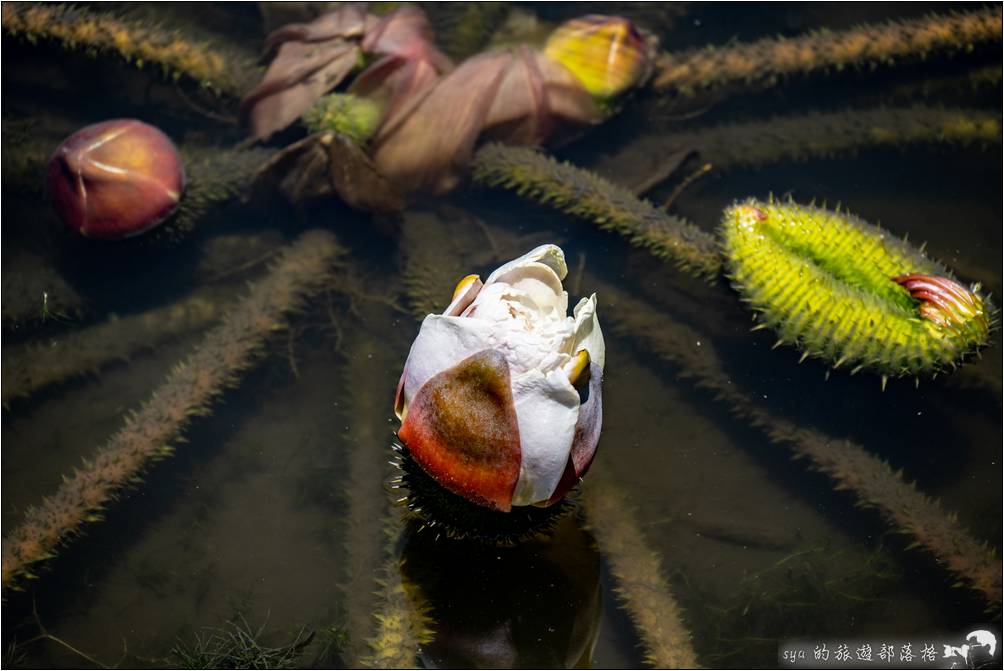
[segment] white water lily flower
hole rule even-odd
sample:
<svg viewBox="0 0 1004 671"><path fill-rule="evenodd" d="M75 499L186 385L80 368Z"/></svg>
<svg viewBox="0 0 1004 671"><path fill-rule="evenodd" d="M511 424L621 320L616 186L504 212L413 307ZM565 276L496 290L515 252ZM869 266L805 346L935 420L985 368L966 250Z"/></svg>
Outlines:
<svg viewBox="0 0 1004 671"><path fill-rule="evenodd" d="M601 381L605 355L604 339L596 316L596 294L578 302L571 317L567 315L568 297L560 282L568 272L561 248L545 244L495 270L483 283L474 275L461 280L444 314L427 316L411 349L398 389L395 410L402 423L398 436L421 467L447 489L474 502L503 512L514 506L549 505L561 499L578 481L592 461L601 428Z"/></svg>

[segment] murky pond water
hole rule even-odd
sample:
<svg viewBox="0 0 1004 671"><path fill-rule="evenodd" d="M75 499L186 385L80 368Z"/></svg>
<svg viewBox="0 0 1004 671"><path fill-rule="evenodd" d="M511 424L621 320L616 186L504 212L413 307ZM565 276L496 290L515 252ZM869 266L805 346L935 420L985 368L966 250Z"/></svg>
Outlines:
<svg viewBox="0 0 1004 671"><path fill-rule="evenodd" d="M292 206L250 185L250 171L227 161L245 136L236 123L235 100L103 57L9 36L5 4L3 48L3 393L4 667L231 665L513 667L776 666L779 640L943 639L1000 622L1001 482L1001 358L998 332L982 357L934 380L889 380L806 361L767 330L750 332L750 314L725 279L695 279L616 234L501 190L468 185L447 196L413 201L399 218L362 215L327 197ZM701 98L644 89L625 100L619 113L556 153L629 188L651 180L647 198L713 234L724 208L740 198L778 196L835 204L914 242L996 298L1002 294L1001 63L998 37L968 53L789 77L745 87L741 81ZM398 378L423 314L444 308L458 278L490 270L546 241L565 249L570 300L596 292L606 339L603 432L594 464L554 529L514 548L451 540L422 528L396 503L393 402ZM182 226L115 243L80 239L53 216L41 186L45 159L66 135L91 122L136 117L163 128L188 156L218 158L217 182L230 189ZM664 52L916 18L942 7L838 6L688 6L627 4L495 7L496 23L518 33L585 12L622 13L658 35ZM112 440L126 423L150 444L173 446L25 577L8 580L9 540L31 509ZM195 12L193 5L99 10L213 39L232 58L253 64L265 33L257 7L233 4ZM179 435L154 430L171 414L129 416L164 399L179 369L229 310L251 314L215 340L220 362L239 362L217 379L212 358L202 368L212 391ZM302 305L272 293L249 306L246 297L271 276L311 228L334 233L322 272L301 271ZM445 44L488 40L491 29L467 31L477 14L464 4L426 8ZM920 119L941 107L997 130L965 141ZM970 574L930 551L946 528L972 544L954 547ZM290 309L282 330L254 324L268 299ZM927 507L875 494L885 483L938 500ZM294 128L268 142L251 167L303 134ZM882 128L921 128L907 141L891 141ZM990 591L970 588L972 575L989 576ZM664 179L651 179L673 161L681 165Z"/></svg>

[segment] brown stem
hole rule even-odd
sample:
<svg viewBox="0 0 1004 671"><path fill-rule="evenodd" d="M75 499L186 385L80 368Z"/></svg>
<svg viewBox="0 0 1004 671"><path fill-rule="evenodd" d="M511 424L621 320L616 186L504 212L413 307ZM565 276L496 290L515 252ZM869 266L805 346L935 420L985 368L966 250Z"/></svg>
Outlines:
<svg viewBox="0 0 1004 671"><path fill-rule="evenodd" d="M374 615L377 623L376 632L367 642L372 653L362 661L368 668L387 669L417 668L420 646L432 642L434 622L431 616L430 607L421 592L420 586L407 580L402 572L402 558L398 555L397 544L403 531L402 509L391 510L384 522L386 559L383 566L378 597L379 603Z"/></svg>
<svg viewBox="0 0 1004 671"><path fill-rule="evenodd" d="M602 174L615 174L620 166L645 162L641 157L660 157L682 152L696 152L718 172L744 166L757 166L786 161L804 161L852 154L871 147L905 147L917 144L959 146L999 146L1001 141L1000 115L976 109L947 109L918 106L895 108L851 109L833 112L817 112L772 118L765 121L725 124L677 132L643 136L593 166Z"/></svg>
<svg viewBox="0 0 1004 671"><path fill-rule="evenodd" d="M347 360L343 368L342 386L347 392L344 403L347 429L344 443L349 455L345 484L348 509L344 519L346 558L341 587L344 596L349 643L344 652L349 665L359 667L373 650L366 644L373 641L376 629L381 624L373 617L381 608L393 608L385 599L392 596L398 605L402 605L394 591L386 592L386 585L379 591L380 599L375 596L381 566L393 576L393 567L386 566L386 553L378 523L388 512L388 497L384 488L393 437L390 423L395 387L402 362L397 356L399 349L387 343L388 334L394 332L390 310L378 303L371 302L354 306L359 312L357 326L346 337ZM396 648L392 657L400 658L401 650ZM383 381L377 385L371 384L374 379Z"/></svg>

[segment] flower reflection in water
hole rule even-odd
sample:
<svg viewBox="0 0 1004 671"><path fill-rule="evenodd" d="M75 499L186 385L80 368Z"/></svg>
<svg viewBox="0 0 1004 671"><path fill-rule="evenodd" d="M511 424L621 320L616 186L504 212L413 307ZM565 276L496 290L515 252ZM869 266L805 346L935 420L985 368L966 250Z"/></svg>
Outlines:
<svg viewBox="0 0 1004 671"><path fill-rule="evenodd" d="M552 532L511 548L498 548L468 541L444 541L435 534L409 529L403 552L403 576L420 591L436 622L435 640L421 648L421 661L432 668L583 668L591 665L601 614L600 557L592 537L583 530L574 516L565 516Z"/></svg>

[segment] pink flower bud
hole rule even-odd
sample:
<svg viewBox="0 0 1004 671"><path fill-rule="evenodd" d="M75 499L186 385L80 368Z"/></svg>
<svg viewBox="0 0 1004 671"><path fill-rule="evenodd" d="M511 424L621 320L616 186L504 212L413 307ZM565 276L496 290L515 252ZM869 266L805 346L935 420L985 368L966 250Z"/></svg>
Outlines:
<svg viewBox="0 0 1004 671"><path fill-rule="evenodd" d="M174 212L178 205L185 183L184 169L177 150L169 138L157 128L134 119L116 119L88 126L78 131L65 140L50 159L47 178L48 192L59 218L86 236L107 239L120 239L139 234L157 225Z"/></svg>

